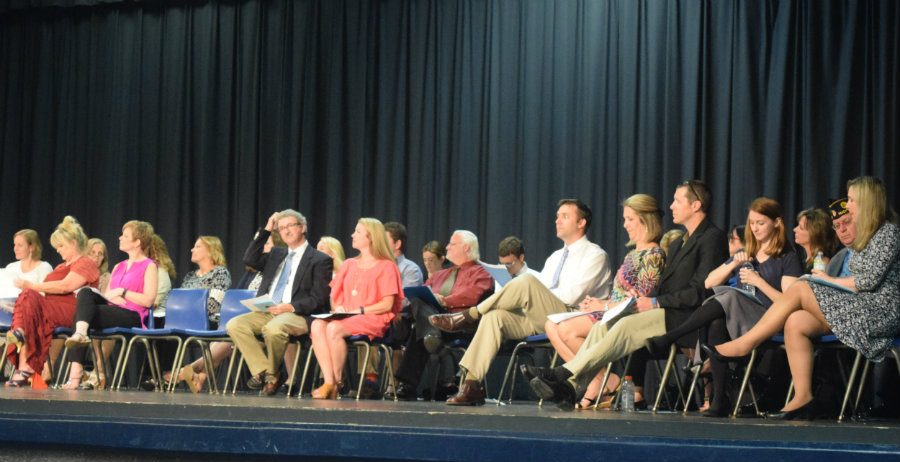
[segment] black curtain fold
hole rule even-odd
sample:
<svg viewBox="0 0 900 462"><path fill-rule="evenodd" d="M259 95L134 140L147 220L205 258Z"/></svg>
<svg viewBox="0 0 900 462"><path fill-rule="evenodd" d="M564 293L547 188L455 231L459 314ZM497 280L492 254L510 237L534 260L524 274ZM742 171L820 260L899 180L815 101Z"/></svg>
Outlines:
<svg viewBox="0 0 900 462"><path fill-rule="evenodd" d="M677 182L703 177L714 189L713 220L722 228L745 220L747 203L761 194L777 198L786 206L789 227L797 211L843 193L847 179L866 173L882 177L896 204L900 11L893 1L778 1L750 2L597 0L593 1L493 0L443 1L287 0L168 2L51 0L0 2L0 240L27 226L37 229L45 240L64 214L76 215L88 231L115 247L120 225L133 217L151 221L167 242L181 274L190 268L188 252L198 234L221 236L233 272L241 271L239 258L254 230L274 211L292 206L308 216L312 241L327 233L345 242L360 215L405 222L410 230L409 255L418 261L421 245L432 239L446 241L453 229L471 229L481 238L483 259L495 262L497 241L512 233L525 239L531 266L538 269L558 243L552 222L558 198L579 196L595 208L595 224L589 236L609 251L616 267L626 251L619 203L634 192L652 193L666 210ZM0 261L12 260L11 246L2 246Z"/></svg>

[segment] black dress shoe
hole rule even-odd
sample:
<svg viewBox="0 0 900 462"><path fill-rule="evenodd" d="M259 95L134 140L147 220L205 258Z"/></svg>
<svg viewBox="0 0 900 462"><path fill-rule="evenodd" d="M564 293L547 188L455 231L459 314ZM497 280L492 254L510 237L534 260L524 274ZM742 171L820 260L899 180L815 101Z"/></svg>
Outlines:
<svg viewBox="0 0 900 462"><path fill-rule="evenodd" d="M663 336L658 336L647 339L644 346L652 357L663 357L669 354L671 343Z"/></svg>
<svg viewBox="0 0 900 462"><path fill-rule="evenodd" d="M567 411L572 411L577 400L575 389L567 380L558 380L554 377L548 378L537 376L528 382L536 395L542 399L555 402L560 409Z"/></svg>
<svg viewBox="0 0 900 462"><path fill-rule="evenodd" d="M438 385L434 395L434 401L446 401L450 397L455 395L459 392L459 388L457 384L453 383L448 383L450 384Z"/></svg>
<svg viewBox="0 0 900 462"><path fill-rule="evenodd" d="M400 382L397 387L396 393L389 391L385 393L384 397L391 400L396 399L400 401L417 401L417 396L416 389L410 385L402 382Z"/></svg>
<svg viewBox="0 0 900 462"><path fill-rule="evenodd" d="M519 366L520 373L524 376L527 381L530 381L535 378L539 377L551 380L554 378L553 369L533 366L527 364L523 364Z"/></svg>
<svg viewBox="0 0 900 462"><path fill-rule="evenodd" d="M433 331L426 333L423 338L423 344L425 348L428 352L432 354L436 354L440 353L444 346L444 342L441 334L438 330L433 330Z"/></svg>
<svg viewBox="0 0 900 462"><path fill-rule="evenodd" d="M766 420L814 420L816 416L815 413L814 399L799 408L790 411L782 411L766 413Z"/></svg>
<svg viewBox="0 0 900 462"><path fill-rule="evenodd" d="M723 355L716 350L714 346L711 346L705 343L701 343L700 346L701 348L708 357L717 361L726 363L733 362L744 362L748 360L749 356L747 355L736 357L731 357Z"/></svg>

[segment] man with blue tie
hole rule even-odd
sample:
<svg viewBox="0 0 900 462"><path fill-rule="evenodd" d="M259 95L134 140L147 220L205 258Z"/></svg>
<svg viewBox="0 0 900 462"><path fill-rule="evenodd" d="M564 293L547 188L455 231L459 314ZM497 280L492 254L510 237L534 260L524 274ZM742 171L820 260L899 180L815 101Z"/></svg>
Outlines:
<svg viewBox="0 0 900 462"><path fill-rule="evenodd" d="M262 272L263 276L257 296L269 294L275 304L264 311L254 311L234 318L225 326L228 334L242 354L253 376L251 381L262 388L261 394L268 396L275 394L285 379L279 373L289 337L308 333L309 317L314 313L330 311L330 282L333 270L333 259L310 246L306 240L307 222L303 215L290 209L272 214L265 227L259 230L245 252L244 263ZM263 248L272 231L277 231L288 248L275 247L268 253L264 253ZM266 349L265 354L256 338L262 334Z"/></svg>
<svg viewBox="0 0 900 462"><path fill-rule="evenodd" d="M479 405L484 403L484 391L480 384L504 340L517 339L544 332L547 315L572 310L587 296L607 298L611 289L612 277L606 251L589 241L585 235L590 226L592 213L587 205L576 199L559 200L556 216L556 236L564 242L564 247L551 254L539 276L527 274L515 278L478 305L459 312L430 316L429 321L436 327L449 333L477 327L476 335L459 364L466 372L466 379L458 393L446 401L451 405Z"/></svg>

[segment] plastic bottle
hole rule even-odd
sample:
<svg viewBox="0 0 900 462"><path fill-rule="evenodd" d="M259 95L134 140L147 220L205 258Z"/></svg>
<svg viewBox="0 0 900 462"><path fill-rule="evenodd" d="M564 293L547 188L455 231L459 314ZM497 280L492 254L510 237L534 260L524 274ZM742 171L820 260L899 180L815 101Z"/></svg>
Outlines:
<svg viewBox="0 0 900 462"><path fill-rule="evenodd" d="M741 285L741 288L745 291L749 292L755 296L756 292L756 287L751 284L745 284L747 283ZM750 271L754 271L753 265L748 260L741 265L741 269L746 269Z"/></svg>
<svg viewBox="0 0 900 462"><path fill-rule="evenodd" d="M635 412L635 407L634 403L635 395L635 391L632 376L626 375L623 380L621 387L622 398L621 401L621 410L624 412Z"/></svg>
<svg viewBox="0 0 900 462"><path fill-rule="evenodd" d="M818 251L814 259L813 266L813 270L822 271L823 273L826 269L826 264L824 259L824 255L822 251Z"/></svg>

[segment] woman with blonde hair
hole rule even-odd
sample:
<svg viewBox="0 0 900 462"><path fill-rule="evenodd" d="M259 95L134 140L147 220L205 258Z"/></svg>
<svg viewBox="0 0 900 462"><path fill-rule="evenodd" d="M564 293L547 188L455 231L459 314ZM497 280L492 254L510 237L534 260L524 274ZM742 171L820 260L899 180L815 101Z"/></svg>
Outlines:
<svg viewBox="0 0 900 462"><path fill-rule="evenodd" d="M119 250L127 254L128 258L115 266L111 274L109 287L102 296L92 291L82 291L78 292L75 316L75 333L66 340L65 344L69 349L85 347L91 344L88 333L91 326L98 329L114 327L146 327L150 308L156 299L158 282L157 264L148 256L151 252L155 231L150 223L132 219L123 225L119 243ZM76 389L80 387L83 374L82 361L74 360L71 365L69 379L63 386L64 389Z"/></svg>
<svg viewBox="0 0 900 462"><path fill-rule="evenodd" d="M745 229L745 249L738 252L709 274L705 282L706 289L715 289L716 294L704 302L684 323L661 336L647 340L647 348L654 355L663 354L678 338L702 328L707 334L699 336L704 343L715 345L740 336L755 324L772 304L803 272L800 260L787 241L782 206L776 201L766 197L759 197L750 204ZM709 417L723 417L728 415L731 407L726 391L728 383L728 365L711 357L713 396L710 407L702 414ZM724 286L732 276L738 277L740 284L754 286L756 295L745 294ZM753 269L743 268L749 262Z"/></svg>
<svg viewBox="0 0 900 462"><path fill-rule="evenodd" d="M615 276L612 292L609 299L585 298L580 307L588 315L571 318L558 324L549 320L545 324L545 332L561 358L567 361L572 359L581 346L594 324L601 320L606 310L629 297L648 294L655 290L665 263L665 253L658 243L662 233L661 212L654 197L644 194L635 194L626 199L622 204L623 210L623 225L629 237L628 246L635 247L625 257ZM576 409L586 409L598 396L602 382L600 378L606 371L602 370L589 385L581 402L576 405ZM617 375L611 373L606 392L610 393L617 388L619 380ZM635 381L640 385L642 381Z"/></svg>
<svg viewBox="0 0 900 462"><path fill-rule="evenodd" d="M375 218L360 218L352 235L352 247L359 251L359 255L345 261L331 283L331 300L333 313L351 313L357 315L339 319L317 319L312 323L310 334L313 348L324 378L324 384L313 392L313 399L335 399L341 388L342 372L347 354L346 336L366 335L371 339L385 335L400 309L403 296L401 277L392 252L388 244L383 224Z"/></svg>
<svg viewBox="0 0 900 462"><path fill-rule="evenodd" d="M883 183L875 177L864 176L849 181L847 206L858 235L850 246L851 252L849 266L852 276L832 277L821 271L813 271L814 276L832 285L821 284L815 280L797 281L770 308L754 327L742 336L730 342L709 348L709 353L723 360L745 356L754 348L783 329L786 348L796 395L778 412L766 416L775 419L813 419L817 416L812 395L813 349L811 339L831 332L844 344L862 353L868 360L881 361L900 331L900 254L900 226L889 221L892 217Z"/></svg>
<svg viewBox="0 0 900 462"><path fill-rule="evenodd" d="M344 249L339 240L330 236L322 236L316 246L317 250L324 253L333 259L334 269L335 274L339 271L341 266L346 259Z"/></svg>
<svg viewBox="0 0 900 462"><path fill-rule="evenodd" d="M63 260L42 282L36 283L26 280L16 280L16 286L23 290L16 301L12 325L7 334L7 354L9 361L18 367L5 386L22 387L31 384L33 388L46 388L46 384L39 373L43 368L49 352L53 331L56 327L71 327L76 305L75 291L85 286L95 287L99 276L96 264L85 255L88 239L75 217L66 216L50 237L50 241Z"/></svg>
<svg viewBox="0 0 900 462"><path fill-rule="evenodd" d="M42 282L53 270L49 263L41 260L42 254L42 246L37 232L31 229L23 229L16 232L13 237L13 248L16 261L9 264L5 267L5 271L13 279L27 280L35 283Z"/></svg>
<svg viewBox="0 0 900 462"><path fill-rule="evenodd" d="M199 288L205 288L210 290L207 306L208 323L210 328L214 330L218 328L221 303L225 293L231 286L231 276L226 264L223 245L217 236L200 235L191 250L191 262L197 265L197 269L186 274L181 286L182 289ZM197 393L202 390L208 378L205 363L201 358L182 368L177 377L178 381L184 380L192 392ZM211 354L214 368L232 352L232 344L228 342L215 342L210 345Z"/></svg>

